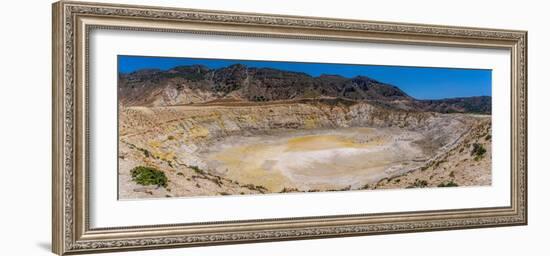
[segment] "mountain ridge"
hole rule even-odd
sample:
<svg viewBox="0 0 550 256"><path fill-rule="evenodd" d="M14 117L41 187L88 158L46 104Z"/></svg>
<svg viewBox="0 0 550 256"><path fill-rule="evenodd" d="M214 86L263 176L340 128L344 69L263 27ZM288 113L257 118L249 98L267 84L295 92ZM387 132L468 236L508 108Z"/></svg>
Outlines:
<svg viewBox="0 0 550 256"><path fill-rule="evenodd" d="M462 97L436 100L425 100L417 99L409 95L396 86L378 81L367 76L360 75L350 78L332 74L323 74L315 77L305 73L269 68L248 67L242 64L234 64L229 66L220 68L209 68L203 65L178 66L167 70L153 69L143 69L128 73L119 73L118 79L119 101L122 105L131 106L166 106L186 104L203 103L222 99L249 102L264 102L290 100L332 98L339 98L354 101L370 101L380 103L397 109L438 112L443 113L470 113L491 114L491 96Z"/></svg>

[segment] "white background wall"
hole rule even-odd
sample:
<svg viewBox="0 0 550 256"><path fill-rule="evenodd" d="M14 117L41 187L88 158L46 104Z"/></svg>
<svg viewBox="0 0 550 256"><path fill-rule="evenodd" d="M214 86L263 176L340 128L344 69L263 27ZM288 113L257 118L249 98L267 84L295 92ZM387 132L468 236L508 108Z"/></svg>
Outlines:
<svg viewBox="0 0 550 256"><path fill-rule="evenodd" d="M113 255L310 255L359 255L363 254L416 255L549 255L545 242L549 242L550 214L550 178L546 145L549 141L550 80L547 61L550 57L550 34L547 27L550 21L544 1L474 1L470 0L450 1L426 0L402 1L394 0L364 1L343 0L333 1L307 0L234 0L168 1L120 0L116 2L240 11L407 22L529 30L529 162L529 226L497 228L346 238L252 244L123 253ZM38 0L30 1L6 1L2 4L0 51L0 204L0 255L50 255L50 230L51 130L50 126L51 118L51 53L50 48L51 18L50 1Z"/></svg>

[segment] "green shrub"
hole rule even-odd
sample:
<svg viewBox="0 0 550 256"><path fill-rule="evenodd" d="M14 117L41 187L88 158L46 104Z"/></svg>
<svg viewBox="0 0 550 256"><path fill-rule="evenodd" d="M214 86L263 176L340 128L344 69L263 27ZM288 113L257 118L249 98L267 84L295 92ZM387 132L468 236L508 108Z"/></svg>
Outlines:
<svg viewBox="0 0 550 256"><path fill-rule="evenodd" d="M438 185L438 187L458 187L458 184L453 181L449 181L447 182L443 182Z"/></svg>
<svg viewBox="0 0 550 256"><path fill-rule="evenodd" d="M158 187L162 186L163 187L167 187L168 180L166 176L163 172L151 167L137 166L131 170L132 180L141 185L157 185Z"/></svg>
<svg viewBox="0 0 550 256"><path fill-rule="evenodd" d="M146 149L140 148L137 149L141 151L142 151L145 157L150 157L151 153Z"/></svg>
<svg viewBox="0 0 550 256"><path fill-rule="evenodd" d="M248 188L248 189L257 191L263 194L263 193L268 192L268 189L263 186L259 185L250 184L246 184L244 185L240 185L241 187Z"/></svg>
<svg viewBox="0 0 550 256"><path fill-rule="evenodd" d="M426 180L422 180L416 179L414 183L411 185L405 188L423 188L428 186L428 182Z"/></svg>
<svg viewBox="0 0 550 256"><path fill-rule="evenodd" d="M483 146L482 144L478 143L474 143L473 146L473 148L471 152L471 156L474 156L474 160L479 161L484 156L487 151L486 150Z"/></svg>
<svg viewBox="0 0 550 256"><path fill-rule="evenodd" d="M189 166L189 168L193 170L197 173L202 175L206 175L206 172L198 167L199 166Z"/></svg>
<svg viewBox="0 0 550 256"><path fill-rule="evenodd" d="M279 192L282 193L287 193L298 192L300 191L296 188L291 187L289 188L285 187Z"/></svg>
<svg viewBox="0 0 550 256"><path fill-rule="evenodd" d="M435 169L439 167L440 164L446 162L446 160L441 160L439 161L438 161L435 163L433 168Z"/></svg>
<svg viewBox="0 0 550 256"><path fill-rule="evenodd" d="M320 97L321 95L322 94L318 91L313 89L306 89L303 94L304 99L305 98L309 98L316 99Z"/></svg>

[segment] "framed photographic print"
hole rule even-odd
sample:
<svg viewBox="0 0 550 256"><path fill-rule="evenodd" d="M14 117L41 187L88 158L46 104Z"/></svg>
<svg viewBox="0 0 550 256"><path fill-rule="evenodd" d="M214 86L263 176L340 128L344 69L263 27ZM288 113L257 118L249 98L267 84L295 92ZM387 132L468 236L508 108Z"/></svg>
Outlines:
<svg viewBox="0 0 550 256"><path fill-rule="evenodd" d="M259 14L61 1L53 4L53 252L63 254L285 240L503 226L527 224L527 32L520 31Z"/></svg>

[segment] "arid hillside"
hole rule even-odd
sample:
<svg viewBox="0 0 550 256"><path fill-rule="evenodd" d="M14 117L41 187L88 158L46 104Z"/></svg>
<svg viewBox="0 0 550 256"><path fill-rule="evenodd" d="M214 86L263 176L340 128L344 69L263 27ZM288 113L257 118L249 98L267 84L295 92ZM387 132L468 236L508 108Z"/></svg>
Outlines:
<svg viewBox="0 0 550 256"><path fill-rule="evenodd" d="M398 109L418 111L427 111L443 113L470 113L491 114L491 97L486 96L432 100L418 100L408 95L396 86L384 83L365 76L359 76L348 78L337 75L323 75L316 77L303 73L267 68L248 67L242 64L237 64L213 70L201 65L181 66L166 70L141 70L127 74L119 74L119 102L125 106L168 106L218 102L259 102L292 101L304 99L314 99L335 98L353 101L368 101Z"/></svg>

